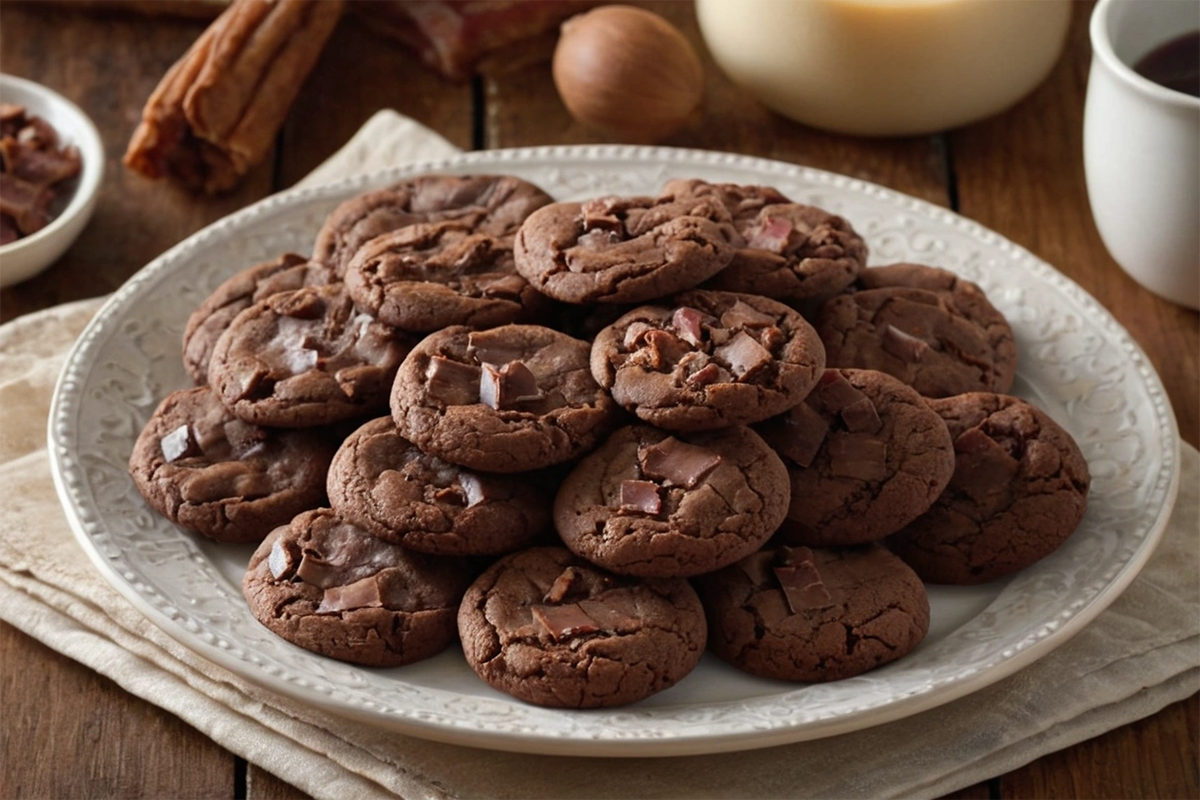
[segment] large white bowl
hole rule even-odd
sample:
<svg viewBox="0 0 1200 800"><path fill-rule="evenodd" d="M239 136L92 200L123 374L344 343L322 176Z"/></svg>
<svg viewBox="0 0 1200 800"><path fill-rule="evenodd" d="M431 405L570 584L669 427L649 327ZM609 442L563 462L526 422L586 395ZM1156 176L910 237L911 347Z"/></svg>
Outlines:
<svg viewBox="0 0 1200 800"><path fill-rule="evenodd" d="M28 80L0 74L0 101L24 106L29 114L42 117L55 129L62 145L73 145L79 149L83 166L70 202L63 211L39 231L0 247L0 288L32 277L57 260L75 240L89 221L97 200L105 168L105 151L100 135L90 118L73 103L50 89Z"/></svg>

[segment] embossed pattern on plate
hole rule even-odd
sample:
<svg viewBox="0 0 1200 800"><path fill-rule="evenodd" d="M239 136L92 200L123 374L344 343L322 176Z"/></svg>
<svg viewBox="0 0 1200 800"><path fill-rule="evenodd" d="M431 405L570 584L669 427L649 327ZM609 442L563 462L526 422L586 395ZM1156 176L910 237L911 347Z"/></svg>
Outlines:
<svg viewBox="0 0 1200 800"><path fill-rule="evenodd" d="M152 620L180 642L243 678L324 709L425 738L507 750L582 755L668 755L736 750L832 735L904 717L968 694L1011 674L1062 643L1101 612L1139 572L1165 527L1177 488L1178 438L1175 422L1160 381L1140 349L1106 311L1066 277L1003 237L944 209L852 178L776 162L728 154L661 148L590 146L487 151L318 188L278 194L202 230L139 271L97 314L69 355L51 408L49 442L56 484L77 537L107 579ZM240 574L250 549L202 542L147 509L125 471L133 441L162 396L189 384L180 362L180 334L188 315L228 274L288 250L307 252L323 219L336 204L353 195L423 171L515 174L563 200L607 193L652 194L670 177L773 185L800 202L814 203L847 217L871 244L871 264L910 260L942 266L980 284L1013 325L1019 350L1017 393L1037 403L1076 437L1095 477L1085 522L1058 552L1014 577L981 588L932 587L933 625L928 639L908 657L862 676L830 684L796 685L751 678L707 656L694 674L667 691L624 710L582 712L556 711L523 704L483 686L456 651L398 670L369 670L316 656L274 637L254 620L240 594Z"/></svg>

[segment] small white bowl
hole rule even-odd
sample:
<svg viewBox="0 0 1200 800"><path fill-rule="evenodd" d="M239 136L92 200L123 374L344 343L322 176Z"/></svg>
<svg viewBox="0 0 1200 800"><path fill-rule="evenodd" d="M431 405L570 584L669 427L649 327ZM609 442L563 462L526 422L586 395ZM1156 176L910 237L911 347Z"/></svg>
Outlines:
<svg viewBox="0 0 1200 800"><path fill-rule="evenodd" d="M0 101L24 106L29 114L43 117L58 133L61 146L74 145L80 152L82 166L73 195L65 208L41 230L0 247L0 287L5 287L31 277L52 264L68 249L89 221L97 201L105 167L105 150L98 131L92 122L77 106L60 95L34 82L7 75L0 74Z"/></svg>

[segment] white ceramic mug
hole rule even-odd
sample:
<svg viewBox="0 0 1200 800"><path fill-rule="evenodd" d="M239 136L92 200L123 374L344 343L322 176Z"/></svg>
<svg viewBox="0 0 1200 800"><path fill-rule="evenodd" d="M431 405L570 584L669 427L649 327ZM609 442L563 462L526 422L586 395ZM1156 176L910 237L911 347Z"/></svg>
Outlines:
<svg viewBox="0 0 1200 800"><path fill-rule="evenodd" d="M1163 44L1200 28L1200 4L1193 0L1099 0L1089 24L1093 52L1084 117L1084 158L1088 195L1095 221L1109 253L1134 280L1156 294L1194 310L1200 306L1200 99L1159 85L1135 72L1132 65Z"/></svg>

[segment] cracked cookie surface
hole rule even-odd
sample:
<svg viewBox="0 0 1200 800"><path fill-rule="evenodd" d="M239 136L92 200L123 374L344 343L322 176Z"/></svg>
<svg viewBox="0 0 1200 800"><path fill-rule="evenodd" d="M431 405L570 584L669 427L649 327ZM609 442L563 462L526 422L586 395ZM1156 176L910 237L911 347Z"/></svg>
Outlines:
<svg viewBox="0 0 1200 800"><path fill-rule="evenodd" d="M1056 550L1077 527L1085 514L1091 477L1085 459L1071 435L1040 409L1017 397L987 393L973 393L929 402L931 407L945 419L953 439L956 458L954 474L948 486L929 511L888 539L888 546L929 583L964 585L991 581L1027 567Z"/></svg>
<svg viewBox="0 0 1200 800"><path fill-rule="evenodd" d="M339 515L382 539L423 553L451 555L499 555L530 545L537 536L549 528L551 495L539 489L536 482L524 475L504 476L475 473L424 453L398 433L390 416L368 422L346 438L334 457L327 481L330 504Z"/></svg>
<svg viewBox="0 0 1200 800"><path fill-rule="evenodd" d="M500 559L482 574L465 593L458 614L458 628L467 662L487 684L524 701L544 706L564 708L614 707L633 703L672 686L696 667L706 644L706 622L698 597L687 581L680 579L639 579L613 575L559 547L541 547L518 552Z"/></svg>
<svg viewBox="0 0 1200 800"><path fill-rule="evenodd" d="M243 593L255 618L274 633L303 648L336 659L369 666L400 666L434 656L455 641L457 607L473 576L468 564L460 559L419 554L378 539L338 517L329 509L318 509L298 515L290 524L276 528L259 546L251 558L243 580Z"/></svg>
<svg viewBox="0 0 1200 800"><path fill-rule="evenodd" d="M709 621L709 647L720 657L750 674L792 681L819 682L838 680L858 675L907 655L923 640L929 630L930 612L927 593L918 576L899 559L880 545L871 544L845 548L767 547L726 568L694 579Z"/></svg>
<svg viewBox="0 0 1200 800"><path fill-rule="evenodd" d="M282 427L305 427L376 415L386 410L391 382L412 341L410 337L356 309L341 282L272 295L240 312L217 341L209 368L210 382L228 408L239 418L262 425Z"/></svg>
<svg viewBox="0 0 1200 800"><path fill-rule="evenodd" d="M401 434L420 448L451 463L486 472L514 473L539 469L574 459L593 448L615 425L620 410L593 378L588 367L590 344L548 328L532 325L508 325L477 332L458 325L426 336L411 352L398 371L391 395L392 415Z"/></svg>
<svg viewBox="0 0 1200 800"><path fill-rule="evenodd" d="M588 560L616 573L653 577L684 577L709 572L739 559L761 546L776 530L786 514L789 494L787 471L779 457L755 432L743 426L675 435L646 425L634 425L617 430L598 450L581 460L563 482L554 502L554 524L567 547Z"/></svg>
<svg viewBox="0 0 1200 800"><path fill-rule="evenodd" d="M337 445L328 431L315 429L294 431L264 428L241 421L228 412L208 386L173 392L160 404L136 440L130 460L130 472L137 487L149 504L173 522L221 542L259 542L274 528L289 521L295 514L324 504L326 471Z"/></svg>
<svg viewBox="0 0 1200 800"><path fill-rule="evenodd" d="M795 310L765 297L724 292L693 290L675 296L668 304L643 306L626 314L596 335L591 352L591 373L618 403L644 421L671 430L704 430L761 421L798 404L807 394L824 368L824 348L814 330Z"/></svg>
<svg viewBox="0 0 1200 800"><path fill-rule="evenodd" d="M312 258L328 267L340 277L358 248L377 236L386 234L412 224L453 220L461 221L482 233L498 236L512 236L532 211L551 202L551 198L537 186L513 176L495 175L463 176L439 175L423 175L400 182L390 187L356 196L339 205L326 220L318 233Z"/></svg>
<svg viewBox="0 0 1200 800"><path fill-rule="evenodd" d="M946 487L954 470L954 452L947 425L916 391L887 374L871 370L827 369L804 402L755 428L783 458L791 479L791 503L782 531L789 543L799 545L852 545L883 539L926 511Z"/></svg>
<svg viewBox="0 0 1200 800"><path fill-rule="evenodd" d="M741 240L724 206L712 198L640 197L609 197L581 202L559 202L536 210L521 227L513 244L517 269L538 291L566 303L636 303L652 300L695 286L727 266Z"/></svg>
<svg viewBox="0 0 1200 800"><path fill-rule="evenodd" d="M814 325L826 348L827 366L878 370L893 375L927 397L943 397L975 391L1007 392L1015 375L1016 351L1010 334L999 333L989 321L977 321L957 306L953 293L905 286L886 286L836 296L823 305Z"/></svg>

